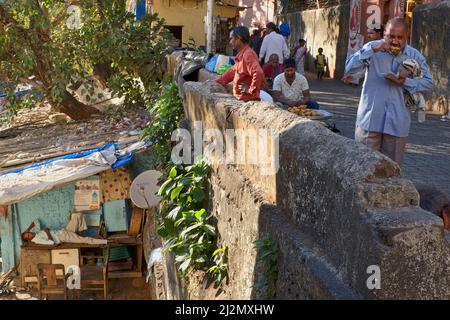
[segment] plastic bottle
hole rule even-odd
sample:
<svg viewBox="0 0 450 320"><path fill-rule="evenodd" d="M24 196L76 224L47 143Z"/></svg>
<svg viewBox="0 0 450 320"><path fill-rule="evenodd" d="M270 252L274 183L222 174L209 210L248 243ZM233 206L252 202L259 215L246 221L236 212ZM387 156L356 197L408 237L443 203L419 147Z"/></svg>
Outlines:
<svg viewBox="0 0 450 320"><path fill-rule="evenodd" d="M418 121L419 123L423 123L426 119L426 112L423 110L419 110L418 113Z"/></svg>

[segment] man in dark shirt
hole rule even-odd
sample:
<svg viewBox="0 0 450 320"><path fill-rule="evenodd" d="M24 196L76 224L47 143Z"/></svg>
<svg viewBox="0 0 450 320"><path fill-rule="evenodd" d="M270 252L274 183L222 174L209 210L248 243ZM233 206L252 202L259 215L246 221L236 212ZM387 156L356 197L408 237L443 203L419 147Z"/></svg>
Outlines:
<svg viewBox="0 0 450 320"><path fill-rule="evenodd" d="M260 36L260 31L259 29L255 29L254 31L253 29L253 33L250 40L249 45L255 52L259 57L259 54L263 39L264 38Z"/></svg>

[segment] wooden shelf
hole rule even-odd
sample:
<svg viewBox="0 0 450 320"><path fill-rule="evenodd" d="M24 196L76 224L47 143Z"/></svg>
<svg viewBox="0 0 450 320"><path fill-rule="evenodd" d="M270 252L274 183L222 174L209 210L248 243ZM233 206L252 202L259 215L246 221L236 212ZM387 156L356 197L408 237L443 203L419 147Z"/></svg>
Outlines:
<svg viewBox="0 0 450 320"><path fill-rule="evenodd" d="M142 272L136 271L109 271L108 274L108 278L110 279L129 278L138 278L142 277Z"/></svg>

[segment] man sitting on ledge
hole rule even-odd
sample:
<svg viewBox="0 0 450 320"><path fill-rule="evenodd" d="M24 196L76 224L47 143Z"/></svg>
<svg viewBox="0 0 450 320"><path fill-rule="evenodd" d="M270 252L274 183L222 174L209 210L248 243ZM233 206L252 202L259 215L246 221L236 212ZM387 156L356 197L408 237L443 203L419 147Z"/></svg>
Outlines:
<svg viewBox="0 0 450 320"><path fill-rule="evenodd" d="M313 109L319 109L319 106L317 102L310 99L310 93L307 79L302 75L296 71L296 64L294 59L287 59L284 63L284 72L275 77L273 85L273 97L278 106L285 108L302 105L307 105L308 108Z"/></svg>
<svg viewBox="0 0 450 320"><path fill-rule="evenodd" d="M64 229L54 231L47 228L41 229L40 225L38 220L34 220L26 230L22 234L22 239L25 241L30 241L37 244L48 245L57 245L61 243L76 243L98 245L103 245L107 244L107 240L88 237L82 237L77 233L88 229L84 218L81 213L72 213L70 221Z"/></svg>

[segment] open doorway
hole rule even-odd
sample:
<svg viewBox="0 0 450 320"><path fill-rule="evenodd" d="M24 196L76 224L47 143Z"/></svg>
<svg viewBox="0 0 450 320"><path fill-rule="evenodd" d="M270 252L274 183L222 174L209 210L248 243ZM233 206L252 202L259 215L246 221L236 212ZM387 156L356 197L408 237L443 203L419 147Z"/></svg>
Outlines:
<svg viewBox="0 0 450 320"><path fill-rule="evenodd" d="M182 34L182 30L183 26L166 26L166 27L172 34L175 37L176 41L174 41L173 45L176 47L181 47L182 43L183 43Z"/></svg>

